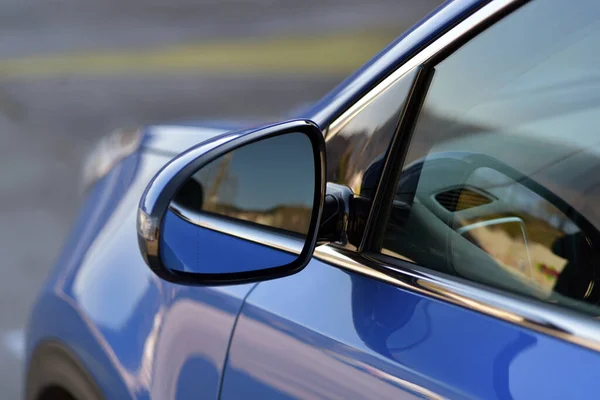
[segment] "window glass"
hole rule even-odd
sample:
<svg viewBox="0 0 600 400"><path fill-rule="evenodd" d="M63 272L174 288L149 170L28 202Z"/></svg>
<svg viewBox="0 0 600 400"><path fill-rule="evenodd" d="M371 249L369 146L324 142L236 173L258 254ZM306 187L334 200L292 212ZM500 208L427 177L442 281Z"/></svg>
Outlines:
<svg viewBox="0 0 600 400"><path fill-rule="evenodd" d="M417 70L412 70L397 80L361 109L341 127L330 127L334 130L326 137L327 155L327 181L348 186L357 194L364 198L372 199L379 181L386 152L393 137L402 111L417 74Z"/></svg>
<svg viewBox="0 0 600 400"><path fill-rule="evenodd" d="M597 50L600 39L600 1L583 0L575 6L564 0L547 0L528 3L470 41L436 67L432 83L408 150L406 162L400 177L391 216L386 229L382 252L436 270L567 306L600 316L600 288L596 276L600 274L600 202L600 54Z"/></svg>

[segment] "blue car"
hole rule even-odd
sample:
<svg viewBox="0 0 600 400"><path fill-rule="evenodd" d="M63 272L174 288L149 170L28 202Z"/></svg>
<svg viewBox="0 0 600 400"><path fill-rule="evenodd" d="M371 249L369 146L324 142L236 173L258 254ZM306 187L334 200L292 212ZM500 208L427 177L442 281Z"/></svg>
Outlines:
<svg viewBox="0 0 600 400"><path fill-rule="evenodd" d="M396 41L319 102L282 122L260 126L160 125L114 133L90 158L84 174L90 184L85 202L70 237L31 314L26 340L26 399L163 399L214 398L390 399L405 398L564 399L593 398L600 390L600 65L600 2L593 0L491 0L463 0L446 3Z"/></svg>

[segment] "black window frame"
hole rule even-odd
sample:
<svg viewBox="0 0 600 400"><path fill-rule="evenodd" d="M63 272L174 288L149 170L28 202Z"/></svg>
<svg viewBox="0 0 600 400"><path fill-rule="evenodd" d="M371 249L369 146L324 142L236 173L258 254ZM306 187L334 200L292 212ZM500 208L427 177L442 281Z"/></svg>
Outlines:
<svg viewBox="0 0 600 400"><path fill-rule="evenodd" d="M398 128L386 155L385 163L368 218L363 239L355 254L356 259L375 270L388 272L395 269L411 273L435 276L457 284L475 288L494 294L515 298L528 304L534 303L536 306L553 308L562 313L579 316L590 321L598 318L574 308L545 302L536 298L495 286L452 275L430 268L425 265L382 253L386 230L394 203L399 178L403 170L415 128L418 123L437 66L474 38L532 0L515 0L506 8L494 14L483 22L478 24L466 34L448 44L430 58L417 66L420 70L410 97L406 102L405 111L398 124ZM552 204L567 215L574 217L579 225L588 228L593 226L588 220L552 192L535 181L531 181L531 185L537 187L552 198Z"/></svg>
<svg viewBox="0 0 600 400"><path fill-rule="evenodd" d="M378 259L381 254L382 245L386 227L391 211L399 176L402 171L415 127L417 123L432 80L435 73L435 67L472 39L513 12L532 0L520 0L512 3L507 7L497 12L470 30L458 40L448 44L439 52L418 66L420 70L411 94L407 100L404 112L400 119L396 133L388 150L382 172L365 229L365 233L357 252L361 254L368 254L370 259ZM384 255L385 263L389 263L390 258ZM398 265L406 265L404 261L398 260Z"/></svg>
<svg viewBox="0 0 600 400"><path fill-rule="evenodd" d="M354 193L354 203L352 207L355 218L354 223L356 227L351 231L357 234L349 233L349 240L345 245L335 244L331 245L338 247L342 246L348 250L357 251L365 238L366 229L364 229L368 217L372 212L375 198L379 189L382 175L400 129L402 129L401 122L405 120L404 116L413 96L415 88L420 86L419 83L423 76L421 67L416 67L406 72L383 91L379 93L361 109L342 122L336 131L332 133L332 125L328 128L325 134L326 150L331 151L332 142L340 136L350 136L350 143L357 138L353 137L358 133L351 130L355 119L366 123L363 129L371 134L367 143L389 137L382 145L386 150L376 157L360 156L360 161L369 161L369 167L363 173L363 180L368 172L375 165L375 161L381 159L382 169L374 168L373 179L375 183L372 197L366 196L362 193ZM334 158L328 152L327 159L327 176L328 182L349 186L348 182L332 179L330 172L342 164L342 156L338 153ZM388 94L397 95L397 102L384 107L384 112L378 111L376 119L369 113L370 107L377 109L377 105L388 104L383 102ZM367 117L361 120L364 111ZM382 124L382 121L388 121L388 124Z"/></svg>
<svg viewBox="0 0 600 400"><path fill-rule="evenodd" d="M412 112L403 114L394 141L386 157L386 166L383 171L370 212L361 244L357 249L338 248L330 245L315 249L315 257L328 264L372 279L380 280L398 288L451 304L537 332L600 353L600 321L583 313L467 279L445 274L380 252L382 241L376 236L387 224L387 214L391 211L396 183L389 174L395 165L399 171L404 162L403 156L406 152L427 92L428 81L424 78L414 90L407 104L412 104ZM425 76L431 77L435 66L473 38L531 0L497 0L487 2L434 38L417 52L402 60L395 70L385 77L362 98L359 103L373 91L377 91L384 82L395 75L400 76L401 71L421 67Z"/></svg>

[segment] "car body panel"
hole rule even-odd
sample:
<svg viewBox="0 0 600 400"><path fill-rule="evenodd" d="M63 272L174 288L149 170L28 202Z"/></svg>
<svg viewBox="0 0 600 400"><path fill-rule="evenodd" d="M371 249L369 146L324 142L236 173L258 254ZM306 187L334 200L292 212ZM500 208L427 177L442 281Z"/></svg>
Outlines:
<svg viewBox="0 0 600 400"><path fill-rule="evenodd" d="M146 265L138 249L136 226L137 205L145 187L158 170L169 160L171 156L145 151L133 154L124 160L89 191L73 231L31 314L26 345L26 358L30 358L36 347L49 338L62 342L85 367L107 398L185 398L201 392L205 398L216 398L231 332L244 299L254 285L223 286L218 288L177 285L161 280ZM197 129L197 137L210 137L223 131ZM183 141L179 145L190 144Z"/></svg>
<svg viewBox="0 0 600 400"><path fill-rule="evenodd" d="M200 127L180 125L159 125L147 127L144 131L140 146L143 150L148 150L174 156L204 141L239 128L233 123L228 125L223 124L217 125L209 125Z"/></svg>
<svg viewBox="0 0 600 400"><path fill-rule="evenodd" d="M580 398L597 387L595 372L600 366L600 357L594 351L497 319L333 266L314 258L305 270L291 277L258 284L214 287L191 287L164 282L150 271L138 250L135 220L138 202L148 182L169 159L192 146L245 125L237 123L218 123L207 125L188 124L145 127L139 151L126 158L90 190L70 238L39 297L31 316L26 343L28 360L38 345L49 339L61 341L85 367L107 398L219 398L251 397L380 398L464 397L469 398ZM313 120L324 129L364 94L422 48L487 1L467 0L448 2L401 37L315 105L295 116Z"/></svg>
<svg viewBox="0 0 600 400"><path fill-rule="evenodd" d="M464 308L431 298L313 259L305 269L296 275L259 284L246 300L233 337L223 384L222 398L370 398L374 399L417 398L583 398L598 388L595 371L600 367L600 358L596 352Z"/></svg>

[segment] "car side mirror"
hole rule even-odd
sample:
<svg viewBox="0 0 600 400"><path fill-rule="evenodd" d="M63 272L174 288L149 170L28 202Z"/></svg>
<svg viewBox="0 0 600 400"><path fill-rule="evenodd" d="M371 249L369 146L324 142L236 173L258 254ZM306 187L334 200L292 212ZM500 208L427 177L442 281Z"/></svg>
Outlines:
<svg viewBox="0 0 600 400"><path fill-rule="evenodd" d="M325 193L325 146L322 131L311 121L292 121L253 130L230 133L200 144L179 155L163 167L151 181L141 199L138 211L138 239L141 252L148 266L161 277L169 281L188 284L232 284L265 280L292 274L304 268L310 259L315 248Z"/></svg>

